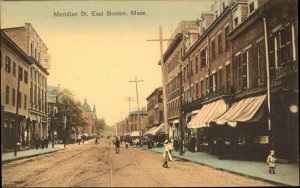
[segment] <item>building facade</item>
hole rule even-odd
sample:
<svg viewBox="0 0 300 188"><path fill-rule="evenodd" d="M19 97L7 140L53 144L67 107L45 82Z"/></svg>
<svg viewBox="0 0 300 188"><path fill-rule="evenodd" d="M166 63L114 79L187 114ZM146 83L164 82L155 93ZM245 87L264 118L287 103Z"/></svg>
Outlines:
<svg viewBox="0 0 300 188"><path fill-rule="evenodd" d="M160 88L157 88L146 98L147 102L148 123L149 124L145 125L145 131L147 131L153 127L156 126L160 125L164 121L163 116L163 102L162 87L158 87Z"/></svg>
<svg viewBox="0 0 300 188"><path fill-rule="evenodd" d="M46 138L48 135L47 102L46 104L47 94L47 78L49 74L47 70L50 66L50 57L47 53L48 49L38 34L35 30L30 23L25 23L25 26L21 27L8 28L3 30L30 58L34 62L31 66L29 72L29 86L30 90L29 105L29 115L31 123L30 129L29 139L31 140L38 137L41 138Z"/></svg>
<svg viewBox="0 0 300 188"><path fill-rule="evenodd" d="M87 134L92 135L96 134L96 131L95 124L97 120L96 109L95 104L92 112L90 105L88 104L86 99L85 99L83 104L82 105L83 113L83 117L87 123L87 124L86 128L85 126L83 132Z"/></svg>
<svg viewBox="0 0 300 188"><path fill-rule="evenodd" d="M24 147L28 146L30 140L29 138L30 126L28 122L29 118L29 95L30 97L29 88L29 73L30 67L33 63L29 56L19 48L17 44L12 40L1 30L1 150L12 149L18 141Z"/></svg>

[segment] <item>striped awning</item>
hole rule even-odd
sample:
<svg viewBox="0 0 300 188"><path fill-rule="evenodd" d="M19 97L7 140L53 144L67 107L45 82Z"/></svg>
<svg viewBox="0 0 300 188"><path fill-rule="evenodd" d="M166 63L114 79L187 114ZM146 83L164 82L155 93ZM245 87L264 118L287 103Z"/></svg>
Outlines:
<svg viewBox="0 0 300 188"><path fill-rule="evenodd" d="M205 105L199 110L199 111L197 115L187 124L187 127L192 129L197 128L208 126L211 121L216 118L220 116L226 112L227 108L227 106L224 100L222 99L219 100Z"/></svg>
<svg viewBox="0 0 300 188"><path fill-rule="evenodd" d="M161 133L159 134L164 134L165 132L165 124L163 123L160 125L150 133L153 135L158 134Z"/></svg>
<svg viewBox="0 0 300 188"><path fill-rule="evenodd" d="M143 134L145 135L151 135L151 131L152 132L158 127L156 126L155 126L151 128L145 133Z"/></svg>
<svg viewBox="0 0 300 188"><path fill-rule="evenodd" d="M231 126L234 127L236 126L237 122L245 122L251 120L255 115L264 101L266 97L266 95L261 95L259 96L251 97L244 99L241 100L237 102L233 103L229 110L224 114L213 121L221 125L226 123Z"/></svg>

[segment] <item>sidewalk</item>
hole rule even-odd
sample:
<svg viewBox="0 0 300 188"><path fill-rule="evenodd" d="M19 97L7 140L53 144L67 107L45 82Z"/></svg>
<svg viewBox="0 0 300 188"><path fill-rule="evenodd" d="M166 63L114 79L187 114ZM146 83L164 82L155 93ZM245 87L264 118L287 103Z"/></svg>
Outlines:
<svg viewBox="0 0 300 188"><path fill-rule="evenodd" d="M17 151L17 156L14 156L14 152L4 153L1 154L1 156L2 162L6 162L29 157L41 155L43 154L55 152L65 149L63 144L55 144L55 146L56 147L52 148L52 144L51 146L50 143L48 148L40 149L42 148L36 149L32 149L21 151Z"/></svg>
<svg viewBox="0 0 300 188"><path fill-rule="evenodd" d="M179 152L172 151L172 156L197 163L214 168L215 169L222 170L240 175L249 177L265 181L268 181L280 185L299 186L299 166L294 164L277 164L276 170L276 174L269 174L268 170L268 166L265 162L251 161L247 161L227 159L220 160L217 156L206 153L198 152L193 153L187 151L183 156L179 156ZM162 153L163 148L152 148L151 151Z"/></svg>

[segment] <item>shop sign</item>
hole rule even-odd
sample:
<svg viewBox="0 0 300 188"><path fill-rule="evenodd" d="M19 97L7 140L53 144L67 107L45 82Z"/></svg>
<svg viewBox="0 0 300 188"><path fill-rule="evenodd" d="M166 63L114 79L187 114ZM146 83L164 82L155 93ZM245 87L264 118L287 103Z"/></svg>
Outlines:
<svg viewBox="0 0 300 188"><path fill-rule="evenodd" d="M253 138L253 143L260 144L268 144L269 142L269 136L256 136L254 137Z"/></svg>

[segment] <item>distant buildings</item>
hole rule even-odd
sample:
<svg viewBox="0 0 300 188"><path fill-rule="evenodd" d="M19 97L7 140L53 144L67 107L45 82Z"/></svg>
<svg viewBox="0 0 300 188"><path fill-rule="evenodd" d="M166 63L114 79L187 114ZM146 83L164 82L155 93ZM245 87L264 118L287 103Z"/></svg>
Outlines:
<svg viewBox="0 0 300 188"><path fill-rule="evenodd" d="M82 105L83 112L83 116L86 122L87 122L87 126L85 127L83 132L88 134L92 135L96 134L95 122L97 121L96 108L94 104L93 111L92 111L89 104L88 104L86 99L85 99L83 104Z"/></svg>

